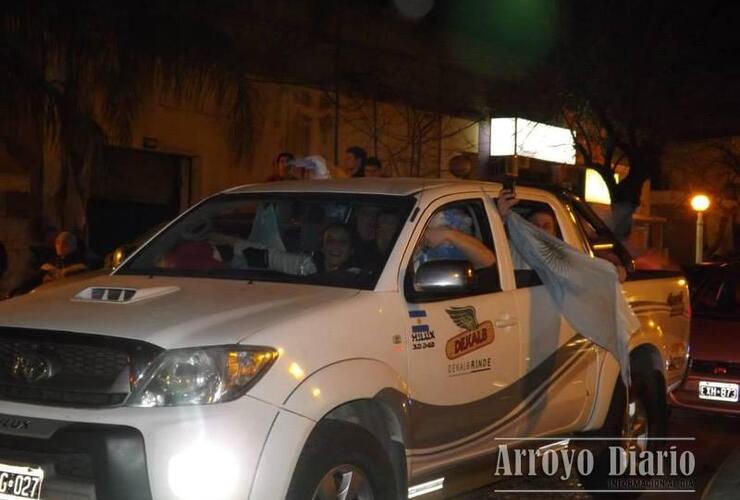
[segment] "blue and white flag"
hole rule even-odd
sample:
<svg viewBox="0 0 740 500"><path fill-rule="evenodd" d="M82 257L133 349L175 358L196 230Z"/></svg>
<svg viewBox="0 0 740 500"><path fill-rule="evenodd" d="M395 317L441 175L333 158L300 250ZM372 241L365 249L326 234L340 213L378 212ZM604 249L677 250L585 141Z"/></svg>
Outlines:
<svg viewBox="0 0 740 500"><path fill-rule="evenodd" d="M630 374L628 341L630 336L639 328L640 324L624 297L616 269L612 263L580 252L563 241L546 233L511 211L505 218L511 244L521 257L538 275L564 316L578 332L612 354L620 364L622 381L629 387Z"/></svg>

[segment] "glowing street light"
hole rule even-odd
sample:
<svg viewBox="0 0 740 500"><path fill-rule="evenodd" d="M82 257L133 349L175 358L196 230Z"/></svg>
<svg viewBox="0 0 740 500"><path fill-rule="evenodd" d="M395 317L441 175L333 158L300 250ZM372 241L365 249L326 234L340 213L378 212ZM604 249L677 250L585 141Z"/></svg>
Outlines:
<svg viewBox="0 0 740 500"><path fill-rule="evenodd" d="M696 239L695 262L698 263L702 262L703 258L703 212L709 208L710 204L710 200L708 196L702 194L698 194L693 196L690 202L693 210L697 212L696 233Z"/></svg>
<svg viewBox="0 0 740 500"><path fill-rule="evenodd" d="M691 205L694 210L700 213L704 212L709 208L710 204L710 200L707 196L702 194L698 194L691 198Z"/></svg>

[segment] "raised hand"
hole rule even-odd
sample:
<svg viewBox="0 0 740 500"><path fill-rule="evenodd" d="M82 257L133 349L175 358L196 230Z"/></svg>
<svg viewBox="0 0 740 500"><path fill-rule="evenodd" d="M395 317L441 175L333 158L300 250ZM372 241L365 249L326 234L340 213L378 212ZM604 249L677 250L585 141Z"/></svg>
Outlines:
<svg viewBox="0 0 740 500"><path fill-rule="evenodd" d="M516 197L515 193L509 190L502 189L499 193L497 204L497 208L499 213L502 218L504 218L511 212L511 207L518 203L520 201Z"/></svg>

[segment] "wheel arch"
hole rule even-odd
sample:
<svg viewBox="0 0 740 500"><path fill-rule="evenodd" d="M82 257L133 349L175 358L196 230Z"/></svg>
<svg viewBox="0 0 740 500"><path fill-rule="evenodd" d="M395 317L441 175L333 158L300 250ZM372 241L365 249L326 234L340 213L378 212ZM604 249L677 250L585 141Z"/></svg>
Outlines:
<svg viewBox="0 0 740 500"><path fill-rule="evenodd" d="M598 388L599 396L591 416L583 430L588 431L600 429L606 420L615 388L620 372L619 363L611 356L607 356L600 375ZM666 386L664 366L659 348L651 343L644 342L632 348L630 352L630 367L633 374L637 373L654 372L662 394L665 398Z"/></svg>
<svg viewBox="0 0 740 500"><path fill-rule="evenodd" d="M300 456L320 423L331 419L355 424L374 435L389 452L389 457L398 477L400 485L405 485L407 471L404 445L407 425L405 403L407 395L407 387L403 377L387 364L377 360L363 358L342 360L325 366L309 374L283 399L280 411L265 443L250 497L254 499L283 497L287 492Z"/></svg>
<svg viewBox="0 0 740 500"><path fill-rule="evenodd" d="M319 421L333 412L337 412L340 407L360 401L373 401L383 413L396 419L401 439L405 442L407 418L406 403L408 396L408 386L404 378L388 364L378 360L365 358L353 358L332 363L312 373L300 382L285 398L282 405L285 409L295 412L315 421ZM335 416L342 415L339 411Z"/></svg>
<svg viewBox="0 0 740 500"><path fill-rule="evenodd" d="M287 409L307 417L317 423L329 419L351 423L366 430L376 437L388 454L395 470L399 473L398 479L405 484L407 473L405 449L408 432L408 415L407 410L408 388L402 376L385 363L371 359L348 359L329 365L313 373L301 382L286 399L283 406Z"/></svg>

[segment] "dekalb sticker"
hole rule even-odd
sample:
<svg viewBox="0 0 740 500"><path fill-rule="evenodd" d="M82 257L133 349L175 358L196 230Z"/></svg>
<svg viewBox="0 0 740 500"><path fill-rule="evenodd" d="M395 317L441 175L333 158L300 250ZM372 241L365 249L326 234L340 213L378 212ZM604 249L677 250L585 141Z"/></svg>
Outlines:
<svg viewBox="0 0 740 500"><path fill-rule="evenodd" d="M448 340L446 346L446 352L447 358L451 360L463 356L492 343L495 337L494 328L492 322L488 320L478 324L475 308L471 306L463 307L452 307L446 311L454 323L459 327L465 330Z"/></svg>

